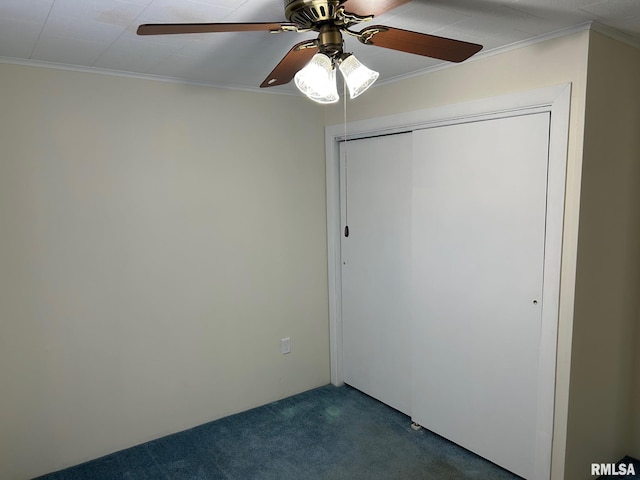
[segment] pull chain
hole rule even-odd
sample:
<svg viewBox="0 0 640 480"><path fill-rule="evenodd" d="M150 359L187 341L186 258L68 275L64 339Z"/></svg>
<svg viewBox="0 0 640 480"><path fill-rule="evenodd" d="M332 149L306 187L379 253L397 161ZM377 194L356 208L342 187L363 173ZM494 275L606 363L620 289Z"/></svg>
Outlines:
<svg viewBox="0 0 640 480"><path fill-rule="evenodd" d="M347 151L348 147L347 136L347 95L346 82L343 82L343 110L344 140L343 138L344 146L344 154L345 176L345 223L344 236L349 238L348 213L348 174Z"/></svg>

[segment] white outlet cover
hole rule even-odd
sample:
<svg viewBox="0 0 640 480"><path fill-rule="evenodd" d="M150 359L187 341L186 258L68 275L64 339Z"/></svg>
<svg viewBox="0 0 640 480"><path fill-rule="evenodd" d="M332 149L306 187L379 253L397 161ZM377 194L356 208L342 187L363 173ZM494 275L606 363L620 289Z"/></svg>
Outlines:
<svg viewBox="0 0 640 480"><path fill-rule="evenodd" d="M290 337L286 337L281 340L281 351L283 355L291 352L291 341Z"/></svg>

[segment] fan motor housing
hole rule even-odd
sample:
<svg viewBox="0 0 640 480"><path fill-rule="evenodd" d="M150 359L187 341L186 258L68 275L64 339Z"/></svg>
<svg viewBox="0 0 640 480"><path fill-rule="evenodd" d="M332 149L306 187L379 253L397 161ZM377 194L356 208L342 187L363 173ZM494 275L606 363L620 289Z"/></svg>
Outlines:
<svg viewBox="0 0 640 480"><path fill-rule="evenodd" d="M297 24L305 28L315 29L319 24L335 19L336 12L340 4L340 0L284 0L285 10L285 15L288 20Z"/></svg>

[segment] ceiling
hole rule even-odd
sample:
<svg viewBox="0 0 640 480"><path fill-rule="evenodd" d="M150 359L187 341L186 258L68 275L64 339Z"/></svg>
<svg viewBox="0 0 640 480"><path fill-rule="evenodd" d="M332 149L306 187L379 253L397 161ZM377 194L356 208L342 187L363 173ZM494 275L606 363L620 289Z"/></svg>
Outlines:
<svg viewBox="0 0 640 480"><path fill-rule="evenodd" d="M273 34L266 32L220 33L137 37L135 32L138 25L144 23L233 22L285 22L283 0L0 0L0 61L36 64L51 64L159 77L194 83L255 90L290 48L302 40L316 38L314 32ZM483 44L484 48L479 55L496 49L593 22L611 34L633 45L640 46L640 0L414 0L375 19L375 23ZM376 47L361 45L356 39L345 36L345 51L353 51L364 64L380 72L379 82L388 82L441 65L442 61ZM290 85L268 89L285 92L292 91Z"/></svg>

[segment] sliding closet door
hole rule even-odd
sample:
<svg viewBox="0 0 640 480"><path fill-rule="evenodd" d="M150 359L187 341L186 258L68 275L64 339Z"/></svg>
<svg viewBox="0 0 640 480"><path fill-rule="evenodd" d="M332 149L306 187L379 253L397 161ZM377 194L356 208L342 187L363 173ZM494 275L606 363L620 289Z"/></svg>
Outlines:
<svg viewBox="0 0 640 480"><path fill-rule="evenodd" d="M342 236L342 299L343 373L345 382L403 412L410 414L411 380L410 324L411 184L411 133L349 141L341 144L341 188L342 227L349 226L349 237Z"/></svg>
<svg viewBox="0 0 640 480"><path fill-rule="evenodd" d="M427 428L526 478L533 478L536 451L539 349L540 340L549 126L549 113L540 113L422 130L414 133L412 241L413 353L413 419Z"/></svg>

